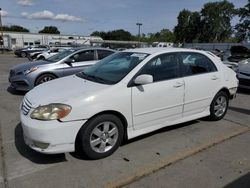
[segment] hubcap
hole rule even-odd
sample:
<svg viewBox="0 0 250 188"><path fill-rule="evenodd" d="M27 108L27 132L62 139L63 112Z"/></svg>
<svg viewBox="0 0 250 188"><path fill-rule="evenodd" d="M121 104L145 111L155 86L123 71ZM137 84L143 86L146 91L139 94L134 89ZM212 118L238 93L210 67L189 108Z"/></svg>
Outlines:
<svg viewBox="0 0 250 188"><path fill-rule="evenodd" d="M55 79L53 77L47 76L45 77L43 77L40 82L41 83L42 83Z"/></svg>
<svg viewBox="0 0 250 188"><path fill-rule="evenodd" d="M221 97L218 97L215 103L214 108L214 112L217 117L219 117L223 115L226 110L227 106L227 101L225 97L223 96L219 96Z"/></svg>
<svg viewBox="0 0 250 188"><path fill-rule="evenodd" d="M117 141L118 137L118 129L116 125L112 122L110 122L106 121L108 122L103 122L97 125L93 130L90 136L90 145L93 150L99 153L104 153L108 151L113 148Z"/></svg>

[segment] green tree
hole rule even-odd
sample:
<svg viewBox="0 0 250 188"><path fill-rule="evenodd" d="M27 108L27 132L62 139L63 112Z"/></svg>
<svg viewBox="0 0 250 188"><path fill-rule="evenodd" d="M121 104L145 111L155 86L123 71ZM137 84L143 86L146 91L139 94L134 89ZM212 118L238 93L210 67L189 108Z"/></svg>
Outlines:
<svg viewBox="0 0 250 188"><path fill-rule="evenodd" d="M226 0L222 1L216 2L211 2L204 4L204 6L201 11L201 32L200 39L199 37L200 42L223 42L230 37L233 31L232 28L231 24L231 20L235 14L235 12L234 5Z"/></svg>
<svg viewBox="0 0 250 188"><path fill-rule="evenodd" d="M159 32L153 33L148 33L148 35L147 36L143 35L142 36L141 41L148 42L148 43L159 42L174 42L175 38L175 36L173 32L168 29L163 29Z"/></svg>
<svg viewBox="0 0 250 188"><path fill-rule="evenodd" d="M122 29L118 29L120 30L115 30L106 32L100 31L102 32L96 31L91 34L91 36L100 36L102 39L107 40L115 40L130 41L134 39L134 36L129 32Z"/></svg>
<svg viewBox="0 0 250 188"><path fill-rule="evenodd" d="M46 26L41 30L40 29L39 33L45 33L56 34L60 34L60 32L57 27L53 26Z"/></svg>
<svg viewBox="0 0 250 188"><path fill-rule="evenodd" d="M178 22L177 26L174 29L174 33L176 38L176 42L180 42L182 43L189 42L187 43L192 42L199 37L200 33L200 17L200 13L198 12L192 12L188 10L184 9L179 14L177 20L178 18Z"/></svg>
<svg viewBox="0 0 250 188"><path fill-rule="evenodd" d="M250 38L250 0L248 0L248 2L244 7L237 10L237 12L240 18L240 23L239 23L235 26L236 32L236 37L238 40L240 42L248 38Z"/></svg>
<svg viewBox="0 0 250 188"><path fill-rule="evenodd" d="M28 29L21 26L15 25L11 25L13 26L4 26L2 27L3 31L7 31L20 32L30 32Z"/></svg>

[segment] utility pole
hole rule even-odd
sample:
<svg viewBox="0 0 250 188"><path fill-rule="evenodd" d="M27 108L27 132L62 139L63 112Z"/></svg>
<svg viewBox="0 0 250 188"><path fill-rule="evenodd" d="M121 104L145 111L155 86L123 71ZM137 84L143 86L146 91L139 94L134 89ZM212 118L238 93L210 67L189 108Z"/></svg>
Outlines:
<svg viewBox="0 0 250 188"><path fill-rule="evenodd" d="M136 24L138 27L138 48L139 46L140 40L140 36L142 23L136 23Z"/></svg>
<svg viewBox="0 0 250 188"><path fill-rule="evenodd" d="M1 14L2 10L0 7L0 27L1 33L0 40L0 44L2 47L2 54L4 50L4 45L3 36L3 32L2 23Z"/></svg>

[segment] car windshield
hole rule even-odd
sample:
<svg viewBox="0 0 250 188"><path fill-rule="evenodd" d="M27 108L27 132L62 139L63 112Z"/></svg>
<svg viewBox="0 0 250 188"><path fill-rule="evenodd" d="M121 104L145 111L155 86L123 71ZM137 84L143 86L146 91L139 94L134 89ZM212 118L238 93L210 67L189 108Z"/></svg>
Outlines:
<svg viewBox="0 0 250 188"><path fill-rule="evenodd" d="M121 79L122 79L135 67L149 55L150 54L131 52L119 52L105 58L94 65L85 69L84 71L77 74L79 77L93 81L105 84L110 84L110 85L118 83Z"/></svg>
<svg viewBox="0 0 250 188"><path fill-rule="evenodd" d="M59 61L64 58L76 51L77 50L71 49L69 50L65 50L58 53L48 58L47 61L51 62L55 62Z"/></svg>

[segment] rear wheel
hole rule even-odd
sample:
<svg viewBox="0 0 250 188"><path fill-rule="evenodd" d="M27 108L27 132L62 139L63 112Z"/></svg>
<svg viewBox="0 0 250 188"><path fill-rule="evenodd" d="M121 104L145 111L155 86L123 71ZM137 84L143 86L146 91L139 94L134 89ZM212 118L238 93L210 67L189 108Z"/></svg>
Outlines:
<svg viewBox="0 0 250 188"><path fill-rule="evenodd" d="M36 81L35 83L35 87L36 86L45 82L47 82L56 78L56 76L51 74L45 74L40 76L39 76Z"/></svg>
<svg viewBox="0 0 250 188"><path fill-rule="evenodd" d="M221 91L217 93L212 102L210 106L210 114L209 119L214 121L222 119L225 115L227 111L228 107L229 99L228 95L225 92Z"/></svg>
<svg viewBox="0 0 250 188"><path fill-rule="evenodd" d="M80 140L81 149L86 156L91 159L97 159L104 158L112 154L120 145L123 139L124 129L122 123L119 118L111 114L103 114L92 119L83 126L78 135Z"/></svg>

